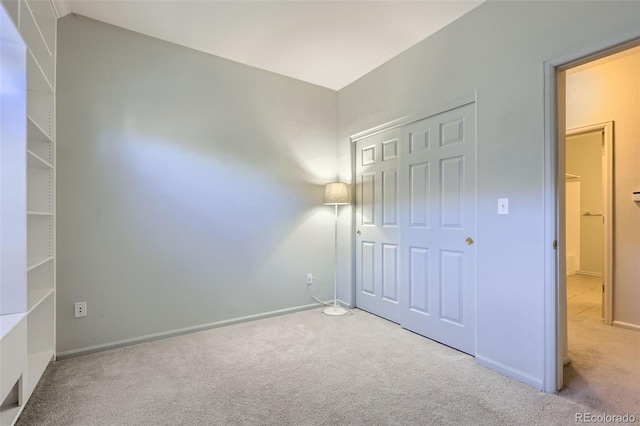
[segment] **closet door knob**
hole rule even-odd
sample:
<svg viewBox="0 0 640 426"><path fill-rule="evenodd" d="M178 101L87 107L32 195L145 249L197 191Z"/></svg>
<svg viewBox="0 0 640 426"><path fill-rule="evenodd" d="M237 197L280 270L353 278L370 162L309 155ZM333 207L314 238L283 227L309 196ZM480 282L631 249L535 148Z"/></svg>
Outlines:
<svg viewBox="0 0 640 426"><path fill-rule="evenodd" d="M467 237L466 240L465 240L468 245L472 245L474 242L474 241L471 237Z"/></svg>

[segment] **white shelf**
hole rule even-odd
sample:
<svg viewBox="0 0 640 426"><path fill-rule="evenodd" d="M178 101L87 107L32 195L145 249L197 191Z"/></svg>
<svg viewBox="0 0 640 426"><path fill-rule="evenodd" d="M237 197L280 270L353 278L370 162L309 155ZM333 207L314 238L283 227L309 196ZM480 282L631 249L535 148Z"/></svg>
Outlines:
<svg viewBox="0 0 640 426"><path fill-rule="evenodd" d="M48 53L52 56L55 50L56 34L56 15L51 3L40 0L27 0L26 2L34 17L38 27L41 36L47 48Z"/></svg>
<svg viewBox="0 0 640 426"><path fill-rule="evenodd" d="M27 216L27 259L40 258L45 258L55 256L55 249L53 240L55 229L54 218L51 214L44 212L34 212L37 213ZM28 267L25 264L25 269Z"/></svg>
<svg viewBox="0 0 640 426"><path fill-rule="evenodd" d="M54 291L52 287L49 289L41 289L28 291L27 296L27 308L29 314L35 309L48 297L52 295Z"/></svg>
<svg viewBox="0 0 640 426"><path fill-rule="evenodd" d="M0 425L11 425L20 413L25 405L19 406L14 406L8 407L0 410Z"/></svg>
<svg viewBox="0 0 640 426"><path fill-rule="evenodd" d="M37 167L32 167L27 169L27 210L29 215L47 215L53 212L54 198L53 192L54 190L54 172L53 168ZM33 150L32 152L40 157L50 158L53 156L47 151L43 151L39 155ZM36 161L34 158L29 161ZM26 157L31 157L28 153Z"/></svg>
<svg viewBox="0 0 640 426"><path fill-rule="evenodd" d="M39 303L32 308L27 317L27 355L31 354L54 350L55 345L54 338L54 324L55 290L47 296L39 300Z"/></svg>
<svg viewBox="0 0 640 426"><path fill-rule="evenodd" d="M53 169L53 166L48 162L43 159L27 148L27 166L30 168L36 168Z"/></svg>
<svg viewBox="0 0 640 426"><path fill-rule="evenodd" d="M55 92L44 74L36 59L30 51L27 55L27 117L47 139L52 140L53 137Z"/></svg>
<svg viewBox="0 0 640 426"><path fill-rule="evenodd" d="M27 115L28 122L27 129L27 137L29 141L33 141L50 143L53 141L50 137L34 120L31 116Z"/></svg>
<svg viewBox="0 0 640 426"><path fill-rule="evenodd" d="M0 192L0 268L2 275L0 282L0 297L2 301L0 308L0 403L7 403L0 410L0 422L2 426L14 424L23 407L16 404L22 399L22 388L16 385L24 376L26 361L26 342L27 316L25 312L26 304L26 218L24 214L26 203L26 116L26 48L19 32L5 10L9 10L15 20L19 10L19 3L13 2L6 8L0 6L0 79L2 83L0 117L1 136L0 141L0 178L2 185Z"/></svg>
<svg viewBox="0 0 640 426"><path fill-rule="evenodd" d="M54 95L31 90L27 90L27 114L29 119L36 124L39 129L51 139L53 134L53 96Z"/></svg>
<svg viewBox="0 0 640 426"><path fill-rule="evenodd" d="M38 61L32 50L29 50L27 57L27 84L28 90L53 95L54 91L52 86L46 78L42 69L38 63Z"/></svg>
<svg viewBox="0 0 640 426"><path fill-rule="evenodd" d="M52 361L55 351L52 349L32 354L28 354L27 359L27 387L26 385L27 395L31 394L35 388L39 380L49 363Z"/></svg>
<svg viewBox="0 0 640 426"><path fill-rule="evenodd" d="M49 47L43 38L43 35L33 15L26 2L22 1L19 15L20 21L20 31L27 44L28 49L36 59L42 74L45 78L49 86L54 87L50 82L54 82L55 68L55 57L49 49Z"/></svg>
<svg viewBox="0 0 640 426"><path fill-rule="evenodd" d="M55 357L55 215L55 80L57 17L51 0L2 0L0 11L2 34L15 26L9 22L12 18L17 27L15 41L21 43L22 57L9 61L7 54L14 52L3 44L0 72L3 82L9 82L7 75L21 67L15 75L21 80L12 83L11 87L20 88L14 92L2 91L2 105L16 104L9 108L2 108L2 126L16 122L21 132L8 132L16 135L16 140L2 139L3 183L6 171L13 171L16 180L6 187L12 190L21 190L24 197L19 200L3 201L2 219L16 217L16 223L7 230L3 228L1 233L3 242L17 230L23 232L19 241L26 242L26 250L21 250L18 244L13 242L3 253L18 253L23 262L14 262L22 272L22 280L4 280L4 262L1 266L3 270L2 294L18 294L18 309L4 310L21 314L0 316L0 332L2 332L3 368L7 359L5 352L20 352L16 358L19 362L0 374L3 395L8 390L13 393L7 404L14 402L15 382L22 376L22 385L16 390L23 405L10 405L0 409L0 426L10 425L15 422L48 365ZM20 152L15 159L4 152L4 146ZM22 336L20 341L7 342L13 337ZM19 286L11 286L7 283L18 282ZM5 17L5 7L11 18ZM12 205L18 211L14 216ZM8 215L5 206L9 206Z"/></svg>
<svg viewBox="0 0 640 426"><path fill-rule="evenodd" d="M17 313L19 314L14 314L0 315L0 340L14 328L21 320L25 318L26 314L24 313Z"/></svg>
<svg viewBox="0 0 640 426"><path fill-rule="evenodd" d="M16 404L22 399L22 385L16 388L16 384L24 383L26 363L26 349L25 345L26 341L27 315L23 313L19 314L0 315L0 360L2 360L2 369L0 372L0 402L5 402L7 405L0 409L1 425L12 425L20 412L21 407Z"/></svg>
<svg viewBox="0 0 640 426"><path fill-rule="evenodd" d="M46 264L54 259L53 255L48 257L39 257L29 258L27 262L27 267L28 265L27 272L28 272Z"/></svg>

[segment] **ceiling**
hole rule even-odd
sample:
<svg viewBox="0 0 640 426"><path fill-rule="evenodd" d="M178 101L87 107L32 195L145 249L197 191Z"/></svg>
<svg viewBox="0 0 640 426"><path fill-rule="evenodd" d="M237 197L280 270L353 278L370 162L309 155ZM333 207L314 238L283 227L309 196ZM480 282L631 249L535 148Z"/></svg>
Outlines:
<svg viewBox="0 0 640 426"><path fill-rule="evenodd" d="M439 1L248 1L185 0L54 0L60 16L72 12L194 49L332 89L339 90L484 2L455 0Z"/></svg>

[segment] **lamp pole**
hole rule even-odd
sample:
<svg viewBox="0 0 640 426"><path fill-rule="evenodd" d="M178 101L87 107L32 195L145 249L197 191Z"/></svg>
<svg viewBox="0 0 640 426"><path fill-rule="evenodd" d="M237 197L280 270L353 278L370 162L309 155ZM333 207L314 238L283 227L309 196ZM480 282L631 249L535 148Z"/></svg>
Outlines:
<svg viewBox="0 0 640 426"><path fill-rule="evenodd" d="M324 204L334 205L334 298L333 305L325 309L324 313L328 315L335 316L344 315L347 311L341 307L337 300L338 263L338 255L337 251L338 247L338 204L350 204L348 185L344 183L334 182L326 185L325 190L325 197Z"/></svg>

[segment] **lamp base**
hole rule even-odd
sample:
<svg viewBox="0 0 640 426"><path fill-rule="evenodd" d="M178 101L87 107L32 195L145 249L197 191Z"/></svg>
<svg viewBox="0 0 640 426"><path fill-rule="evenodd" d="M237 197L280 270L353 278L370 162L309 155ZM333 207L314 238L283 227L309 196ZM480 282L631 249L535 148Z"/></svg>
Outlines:
<svg viewBox="0 0 640 426"><path fill-rule="evenodd" d="M323 312L327 315L334 316L338 316L346 314L347 312L346 310L339 306L334 305L325 309L324 310Z"/></svg>

